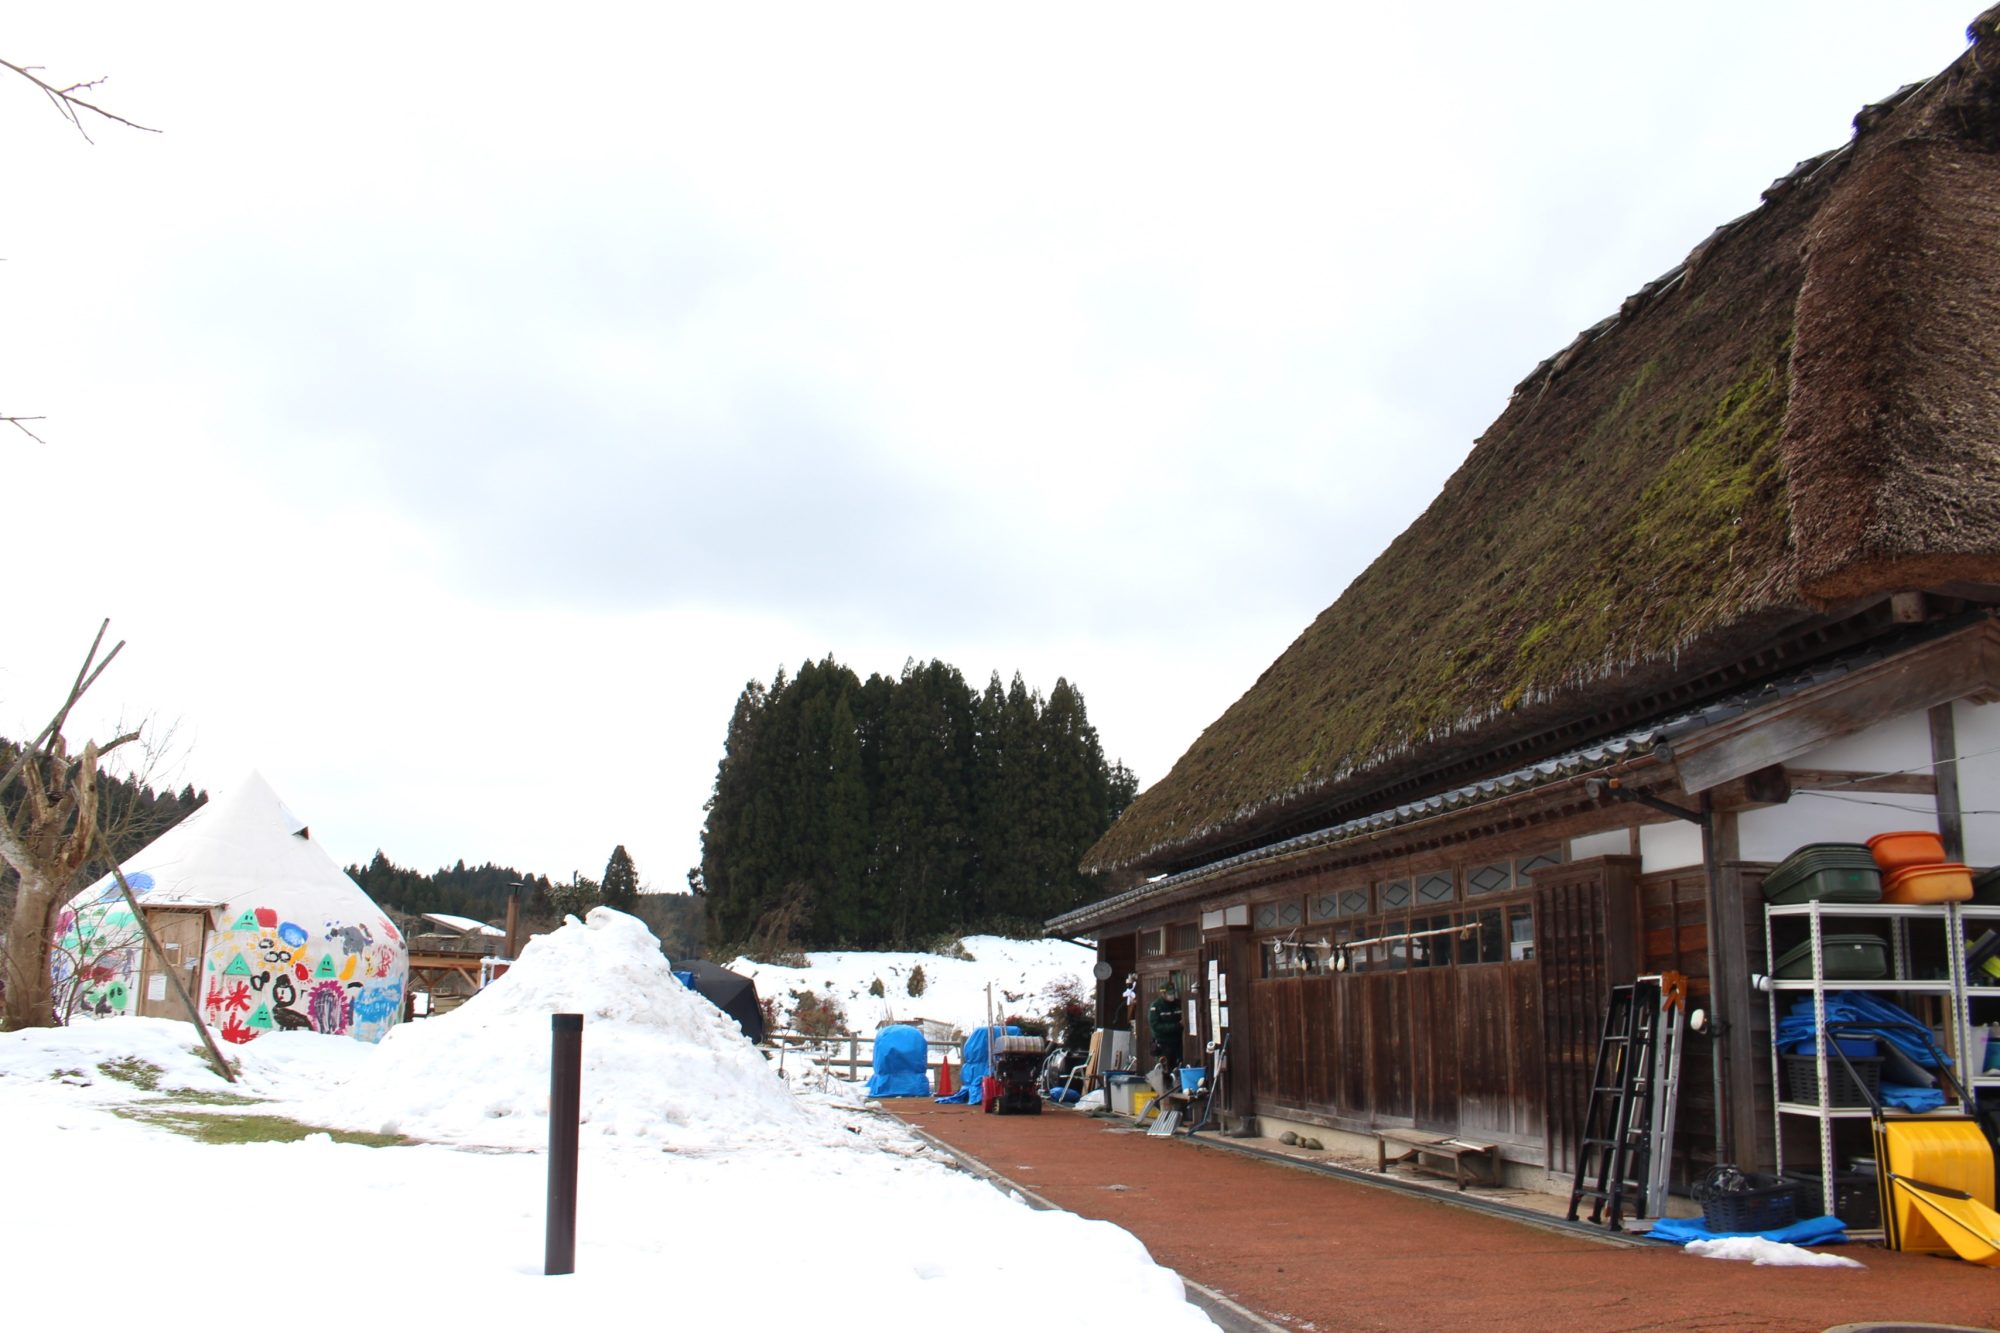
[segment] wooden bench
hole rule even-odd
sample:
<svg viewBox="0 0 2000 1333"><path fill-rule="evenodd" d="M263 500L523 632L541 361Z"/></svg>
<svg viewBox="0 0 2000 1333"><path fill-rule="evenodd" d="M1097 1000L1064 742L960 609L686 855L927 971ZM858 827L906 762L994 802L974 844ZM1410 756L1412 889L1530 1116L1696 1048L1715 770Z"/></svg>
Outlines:
<svg viewBox="0 0 2000 1333"><path fill-rule="evenodd" d="M1390 1164L1407 1163L1414 1169L1454 1180L1457 1188L1464 1191L1470 1176L1474 1183L1493 1184L1498 1183L1496 1145L1480 1143L1408 1129L1388 1128L1374 1131L1377 1141L1378 1173L1386 1173ZM1391 1158L1388 1150L1392 1142L1405 1150ZM1449 1158L1450 1167L1430 1164Z"/></svg>

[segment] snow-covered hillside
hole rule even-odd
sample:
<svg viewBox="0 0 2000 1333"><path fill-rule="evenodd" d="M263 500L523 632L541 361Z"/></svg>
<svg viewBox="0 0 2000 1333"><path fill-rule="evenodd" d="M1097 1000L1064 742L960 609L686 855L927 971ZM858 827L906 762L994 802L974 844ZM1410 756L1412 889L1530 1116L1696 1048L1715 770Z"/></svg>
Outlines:
<svg viewBox="0 0 2000 1333"><path fill-rule="evenodd" d="M726 965L755 979L760 996L775 999L782 1020L788 1023L796 1006L795 992L838 999L853 1030L866 1036L885 1023L914 1023L925 1018L969 1032L987 1021L989 986L994 1017L1044 1015L1052 987L1065 984L1088 996L1091 992L1092 950L1056 939L1014 940L993 936L969 936L960 943L970 960L935 954L907 952L829 952L808 954L806 967L786 967L739 958ZM911 974L920 966L925 977L921 995L909 994ZM883 995L871 994L878 979Z"/></svg>

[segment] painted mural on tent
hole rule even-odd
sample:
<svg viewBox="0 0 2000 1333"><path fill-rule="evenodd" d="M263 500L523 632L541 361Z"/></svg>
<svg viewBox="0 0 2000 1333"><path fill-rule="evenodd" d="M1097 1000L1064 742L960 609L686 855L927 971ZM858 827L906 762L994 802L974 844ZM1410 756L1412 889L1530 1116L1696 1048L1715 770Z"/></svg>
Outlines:
<svg viewBox="0 0 2000 1333"><path fill-rule="evenodd" d="M205 1020L226 1040L240 1044L272 1030L305 1030L378 1042L402 1016L405 976L402 935L385 917L372 925L326 920L309 927L280 917L272 908L254 907L241 910L209 938L199 1005ZM145 939L136 918L114 884L89 905L63 909L51 952L57 1012L64 1017L134 1014ZM154 885L144 873L129 877L135 896L143 897Z"/></svg>
<svg viewBox="0 0 2000 1333"><path fill-rule="evenodd" d="M245 908L214 935L206 954L202 1012L225 1040L241 1044L272 1030L305 1030L378 1042L401 1017L404 982L401 935L385 917L374 925L327 921L310 928L282 918L270 908Z"/></svg>
<svg viewBox="0 0 2000 1333"><path fill-rule="evenodd" d="M51 967L56 1014L64 1021L81 1014L104 1016L134 1012L144 934L114 881L94 902L78 907L66 906L59 915L51 946ZM142 897L155 886L151 876L141 873L128 878L135 897Z"/></svg>

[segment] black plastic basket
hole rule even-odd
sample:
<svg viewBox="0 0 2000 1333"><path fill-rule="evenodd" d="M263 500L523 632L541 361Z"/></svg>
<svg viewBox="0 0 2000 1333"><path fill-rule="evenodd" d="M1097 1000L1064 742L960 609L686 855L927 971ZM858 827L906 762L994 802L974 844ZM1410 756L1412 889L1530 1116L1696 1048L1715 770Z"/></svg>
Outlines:
<svg viewBox="0 0 2000 1333"><path fill-rule="evenodd" d="M1857 1173L1835 1175L1834 1216L1855 1230L1873 1230L1881 1225L1879 1187L1876 1175ZM1825 1211L1822 1177L1815 1173L1788 1170L1784 1173L1787 1180L1796 1182L1800 1189L1796 1213L1801 1219L1822 1216Z"/></svg>
<svg viewBox="0 0 2000 1333"><path fill-rule="evenodd" d="M1883 1057L1848 1057L1845 1065L1838 1056L1828 1051L1828 1105L1834 1107L1866 1107L1879 1097ZM1783 1068L1786 1101L1814 1105L1819 1103L1816 1057L1811 1054L1787 1054L1780 1057ZM1857 1074L1861 1081L1858 1087L1855 1081ZM1853 1075L1849 1074L1848 1065L1853 1067Z"/></svg>
<svg viewBox="0 0 2000 1333"><path fill-rule="evenodd" d="M1753 1186L1741 1191L1711 1193L1701 1201L1704 1223L1709 1231L1719 1233L1765 1232L1789 1226L1798 1220L1798 1182L1776 1179L1766 1175L1747 1175L1743 1178Z"/></svg>

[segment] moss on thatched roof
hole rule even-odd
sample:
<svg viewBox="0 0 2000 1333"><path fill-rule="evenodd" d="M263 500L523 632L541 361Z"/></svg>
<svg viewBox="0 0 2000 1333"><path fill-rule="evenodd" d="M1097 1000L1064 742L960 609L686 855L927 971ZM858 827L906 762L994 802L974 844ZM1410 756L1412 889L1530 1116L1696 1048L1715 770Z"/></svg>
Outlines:
<svg viewBox="0 0 2000 1333"><path fill-rule="evenodd" d="M1685 262L1530 374L1433 503L1131 807L1084 860L1089 871L1176 869L1366 801L1372 793L1594 714L1610 702L1731 661L1841 602L1961 580L2000 581L2000 115L2000 36L1986 36L1939 77L1857 117L1857 139L1775 183L1760 209L1717 230ZM1975 23L1974 34L2000 26L1998 8Z"/></svg>

